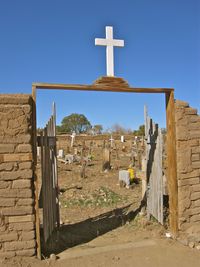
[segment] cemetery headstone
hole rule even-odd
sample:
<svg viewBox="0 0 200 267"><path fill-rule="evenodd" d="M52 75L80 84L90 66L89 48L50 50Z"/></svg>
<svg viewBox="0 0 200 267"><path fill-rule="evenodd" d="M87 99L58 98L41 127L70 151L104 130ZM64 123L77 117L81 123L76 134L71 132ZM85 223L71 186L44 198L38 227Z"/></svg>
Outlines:
<svg viewBox="0 0 200 267"><path fill-rule="evenodd" d="M116 154L116 158L119 159L119 149L117 143L115 143L115 148Z"/></svg>
<svg viewBox="0 0 200 267"><path fill-rule="evenodd" d="M111 167L110 160L111 162L110 155L110 149L106 147L103 149L103 164L102 169L103 171L107 171L111 169Z"/></svg>
<svg viewBox="0 0 200 267"><path fill-rule="evenodd" d="M93 141L91 141L89 147L89 155L93 154L92 153Z"/></svg>
<svg viewBox="0 0 200 267"><path fill-rule="evenodd" d="M81 178L86 178L86 170L87 162L84 158L82 161L81 167L81 171L80 174Z"/></svg>
<svg viewBox="0 0 200 267"><path fill-rule="evenodd" d="M113 148L114 138L113 140L112 134L110 140L109 138L110 143L110 147Z"/></svg>
<svg viewBox="0 0 200 267"><path fill-rule="evenodd" d="M130 175L129 171L125 170L120 170L119 173L119 181L120 181L124 182L127 188L129 188L130 184Z"/></svg>
<svg viewBox="0 0 200 267"><path fill-rule="evenodd" d="M65 163L71 164L71 162L72 164L74 160L74 156L70 154L66 154L68 155L65 155Z"/></svg>
<svg viewBox="0 0 200 267"><path fill-rule="evenodd" d="M81 158L83 159L86 155L86 147L84 139L82 142L81 153Z"/></svg>
<svg viewBox="0 0 200 267"><path fill-rule="evenodd" d="M59 149L58 152L58 158L64 158L64 150L63 149Z"/></svg>
<svg viewBox="0 0 200 267"><path fill-rule="evenodd" d="M70 134L71 140L71 147L73 147L75 139L76 133L74 132L73 131L71 136Z"/></svg>

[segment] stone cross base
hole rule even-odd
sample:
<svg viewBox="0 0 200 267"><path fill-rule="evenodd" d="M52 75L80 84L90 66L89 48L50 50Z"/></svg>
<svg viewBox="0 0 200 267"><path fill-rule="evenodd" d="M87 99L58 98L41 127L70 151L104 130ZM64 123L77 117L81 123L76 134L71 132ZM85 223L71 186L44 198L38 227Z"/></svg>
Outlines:
<svg viewBox="0 0 200 267"><path fill-rule="evenodd" d="M118 87L123 88L128 88L129 86L129 85L123 78L115 77L104 76L99 78L93 83L93 85L101 87L100 86L106 87L104 86L114 88Z"/></svg>

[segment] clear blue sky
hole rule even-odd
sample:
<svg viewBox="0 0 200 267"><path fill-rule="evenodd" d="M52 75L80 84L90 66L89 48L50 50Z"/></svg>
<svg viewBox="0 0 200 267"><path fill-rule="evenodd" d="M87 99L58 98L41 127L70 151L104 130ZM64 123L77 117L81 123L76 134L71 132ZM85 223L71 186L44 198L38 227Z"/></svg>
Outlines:
<svg viewBox="0 0 200 267"><path fill-rule="evenodd" d="M166 87L175 88L175 98L190 102L190 106L200 109L200 0L81 0L0 0L0 93L31 93L32 82L90 84L98 77L106 74L105 61L105 48L93 45L96 37L105 38L105 25L114 27L114 38L125 40L125 48L115 48L115 75L128 81L131 86L140 87ZM56 101L57 109L57 122L60 123L63 117L73 112L85 114L92 124L102 124L106 128L115 123L131 128L136 128L143 123L143 105L147 104L151 116L163 127L165 126L165 108L164 95L150 95L62 91L39 91L37 99L37 114L38 126L42 127L46 122L51 112L52 101Z"/></svg>

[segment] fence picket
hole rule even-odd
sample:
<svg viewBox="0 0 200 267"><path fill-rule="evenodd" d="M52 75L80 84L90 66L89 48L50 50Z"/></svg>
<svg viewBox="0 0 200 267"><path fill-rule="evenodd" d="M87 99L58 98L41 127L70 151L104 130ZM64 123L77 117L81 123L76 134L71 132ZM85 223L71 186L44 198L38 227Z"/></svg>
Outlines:
<svg viewBox="0 0 200 267"><path fill-rule="evenodd" d="M146 191L147 199L147 211L148 219L151 215L154 217L163 225L163 178L162 161L163 145L162 134L161 129L159 129L157 124L154 123L147 113L147 109L146 106L144 110L145 118L145 134L146 156L146 161L147 169L146 167L147 185L147 193Z"/></svg>
<svg viewBox="0 0 200 267"><path fill-rule="evenodd" d="M43 224L44 246L45 249L52 248L53 244L52 236L56 229L59 227L60 223L59 209L58 192L57 164L56 141L56 133L55 106L54 104L53 114L50 118L46 126L40 136L39 143L41 147L41 165L42 187L42 196L43 218Z"/></svg>

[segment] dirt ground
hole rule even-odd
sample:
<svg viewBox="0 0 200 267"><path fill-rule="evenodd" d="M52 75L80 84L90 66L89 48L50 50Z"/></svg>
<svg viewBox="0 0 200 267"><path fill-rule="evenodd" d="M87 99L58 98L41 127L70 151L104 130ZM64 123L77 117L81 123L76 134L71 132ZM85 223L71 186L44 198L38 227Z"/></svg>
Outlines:
<svg viewBox="0 0 200 267"><path fill-rule="evenodd" d="M122 145L118 144L118 159L115 148L111 151L111 170L107 172L102 171L102 147L93 146L90 154L86 148L85 155L91 155L91 161L88 161L85 172L86 177L82 179L80 175L81 171L81 166L80 162L75 162L71 164L66 164L59 162L58 166L59 180L59 184L61 192L60 199L60 206L61 222L65 224L78 222L100 215L104 213L118 208L122 208L130 204L133 205L132 209L136 209L141 201L141 183L133 184L132 189L128 189L124 187L120 187L118 178L119 176L119 170L127 170L129 166L132 162L130 158L131 154L131 143L129 142L126 146L124 153L122 150ZM141 171L137 171L137 176L141 175Z"/></svg>
<svg viewBox="0 0 200 267"><path fill-rule="evenodd" d="M191 249L181 244L174 240L165 237L166 230L155 222L148 222L143 216L138 215L133 221L94 239L91 241L68 249L57 255L57 259L45 259L41 261L33 259L16 258L0 264L1 267L44 267L48 266L57 267L75 267L79 266L84 267L105 267L116 266L123 267L125 266L130 267L134 266L141 267L145 266L148 267L175 267L179 266L186 267L198 267L200 262L200 251L196 249Z"/></svg>

